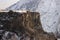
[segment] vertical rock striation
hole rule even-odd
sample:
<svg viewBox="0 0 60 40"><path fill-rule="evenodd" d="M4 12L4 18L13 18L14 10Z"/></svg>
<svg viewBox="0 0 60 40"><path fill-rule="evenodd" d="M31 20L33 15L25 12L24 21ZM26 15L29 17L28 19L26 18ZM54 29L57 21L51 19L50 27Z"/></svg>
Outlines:
<svg viewBox="0 0 60 40"><path fill-rule="evenodd" d="M21 14L20 12L13 12L13 11L9 11L9 12L0 12L0 25L1 27L0 27L0 30L4 30L4 31L2 31L3 32L3 34L1 34L1 38L2 40L56 40L56 37L52 33L51 34L48 33L43 31L42 25L40 20L40 14L38 12L30 12L30 11L22 12ZM1 26L2 25L2 26Z"/></svg>

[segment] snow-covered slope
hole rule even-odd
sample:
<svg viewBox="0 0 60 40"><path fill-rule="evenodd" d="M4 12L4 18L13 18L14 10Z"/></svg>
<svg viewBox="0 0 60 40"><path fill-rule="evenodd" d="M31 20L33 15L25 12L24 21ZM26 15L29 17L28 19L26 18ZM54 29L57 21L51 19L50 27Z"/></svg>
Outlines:
<svg viewBox="0 0 60 40"><path fill-rule="evenodd" d="M60 30L60 26L59 26L60 25L60 21L59 20L60 20L60 14L59 15L60 11L59 10L60 10L60 3L59 3L60 1L59 0L21 0L19 1L13 5L7 8L6 8L6 10L31 10L31 11L36 11L40 13L41 16L41 23L42 23L42 27L43 27L44 31L47 31L47 32L52 32L56 34L58 32L59 33L60 31L59 30ZM59 4L59 5L58 4ZM59 32L58 32L59 31Z"/></svg>
<svg viewBox="0 0 60 40"><path fill-rule="evenodd" d="M4 9L10 6L20 0L12 0L14 1L10 0L0 0L0 10L3 9Z"/></svg>
<svg viewBox="0 0 60 40"><path fill-rule="evenodd" d="M41 0L36 1L38 0L21 0L19 1L13 5L5 9L10 10L30 10L35 11L38 6L38 5L40 1Z"/></svg>

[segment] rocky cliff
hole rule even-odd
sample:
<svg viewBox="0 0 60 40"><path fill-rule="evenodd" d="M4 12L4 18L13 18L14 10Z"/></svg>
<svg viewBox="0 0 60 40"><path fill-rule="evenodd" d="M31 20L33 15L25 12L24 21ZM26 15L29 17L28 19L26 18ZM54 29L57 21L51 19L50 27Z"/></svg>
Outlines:
<svg viewBox="0 0 60 40"><path fill-rule="evenodd" d="M59 12L60 8L60 2L59 4L60 1L58 0L21 0L11 6L5 9L8 10L27 10L36 11L40 13L41 14L41 18L42 26L44 30L44 31L51 32L53 32L56 36L56 34L60 34L60 30L59 32L60 28L60 25L59 27L60 23L59 21L60 19L60 13L59 15L60 11Z"/></svg>

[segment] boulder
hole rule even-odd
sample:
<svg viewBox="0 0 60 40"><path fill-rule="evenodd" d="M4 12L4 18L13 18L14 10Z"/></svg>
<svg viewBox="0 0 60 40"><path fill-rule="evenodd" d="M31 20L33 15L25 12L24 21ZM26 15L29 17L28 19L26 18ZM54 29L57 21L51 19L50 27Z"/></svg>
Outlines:
<svg viewBox="0 0 60 40"><path fill-rule="evenodd" d="M0 30L3 30L12 32L16 33L19 37L22 36L23 36L20 40L57 40L53 33L51 34L50 34L46 32L45 33L42 27L42 25L40 19L40 13L36 12L32 12L28 11L24 12L18 12L10 11L8 12L0 12ZM25 36L22 35L24 34ZM21 34L21 35L20 36L20 34ZM12 37L12 39L13 39L13 38ZM14 37L14 39L15 39L15 38ZM27 38L29 39L26 39Z"/></svg>

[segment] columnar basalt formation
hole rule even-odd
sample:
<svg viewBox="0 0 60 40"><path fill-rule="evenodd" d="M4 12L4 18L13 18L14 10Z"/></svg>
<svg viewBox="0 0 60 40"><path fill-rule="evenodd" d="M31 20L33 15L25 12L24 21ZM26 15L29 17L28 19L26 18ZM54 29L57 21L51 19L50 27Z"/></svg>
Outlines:
<svg viewBox="0 0 60 40"><path fill-rule="evenodd" d="M46 32L44 32L43 28L42 30L42 25L40 19L40 13L36 12L32 12L28 11L24 12L18 12L11 11L7 12L0 12L0 30L10 31L11 32L15 33L19 36L20 33L21 35L20 36L24 34L25 36L19 39L22 40L56 40L56 38L53 34L49 34ZM29 39L26 39L27 38Z"/></svg>

